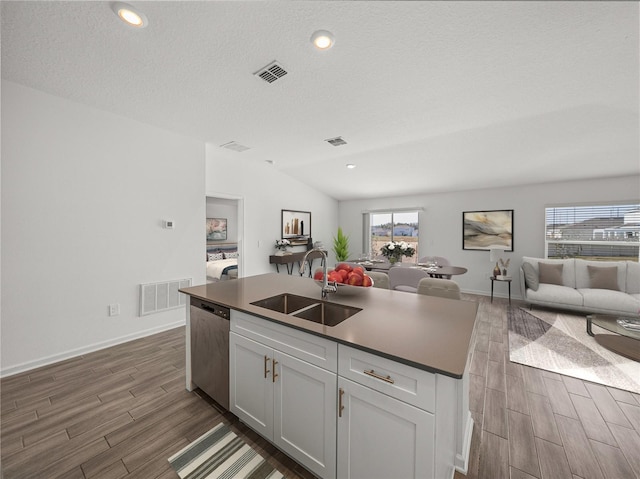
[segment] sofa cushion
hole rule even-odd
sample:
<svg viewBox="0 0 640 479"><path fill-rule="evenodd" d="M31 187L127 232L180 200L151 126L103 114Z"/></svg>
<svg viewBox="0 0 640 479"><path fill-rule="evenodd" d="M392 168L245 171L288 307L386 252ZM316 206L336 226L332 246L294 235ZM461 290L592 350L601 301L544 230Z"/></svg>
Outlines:
<svg viewBox="0 0 640 479"><path fill-rule="evenodd" d="M614 266L610 267L588 265L587 268L589 274L590 284L590 288L599 289L604 289L620 291L618 284L618 268Z"/></svg>
<svg viewBox="0 0 640 479"><path fill-rule="evenodd" d="M576 282L575 261L573 258L563 259L548 259L529 257L524 256L522 261L532 264L537 272L539 271L538 264L542 262L549 264L563 264L562 281L562 285L574 288L576 287ZM586 275L586 268L585 273Z"/></svg>
<svg viewBox="0 0 640 479"><path fill-rule="evenodd" d="M556 264L540 262L538 265L539 269L539 282L541 283L559 285L563 285L563 280L562 276L563 270L563 264Z"/></svg>
<svg viewBox="0 0 640 479"><path fill-rule="evenodd" d="M617 282L618 286L617 290L621 291L625 291L626 287L627 265L627 261L594 261L579 259L575 260L576 289L592 288L588 266L597 267L617 267Z"/></svg>
<svg viewBox="0 0 640 479"><path fill-rule="evenodd" d="M539 286L539 281L538 274L532 264L527 262L523 262L522 269L524 274L526 287L532 289L533 291L537 291Z"/></svg>
<svg viewBox="0 0 640 479"><path fill-rule="evenodd" d="M570 287L548 284L544 283L540 283L537 291L527 290L527 299L536 302L543 302L552 305L556 305L560 306L564 305L571 306L577 306L581 307L583 304L583 295L575 289Z"/></svg>
<svg viewBox="0 0 640 479"><path fill-rule="evenodd" d="M583 307L588 308L594 308L594 310L606 310L633 315L637 315L640 308L640 300L632 295L627 294L619 291L613 291L605 289L594 289L589 288L576 290L583 295L584 301Z"/></svg>
<svg viewBox="0 0 640 479"><path fill-rule="evenodd" d="M627 271L626 284L625 291L630 294L640 294L640 263L632 261L627 261Z"/></svg>

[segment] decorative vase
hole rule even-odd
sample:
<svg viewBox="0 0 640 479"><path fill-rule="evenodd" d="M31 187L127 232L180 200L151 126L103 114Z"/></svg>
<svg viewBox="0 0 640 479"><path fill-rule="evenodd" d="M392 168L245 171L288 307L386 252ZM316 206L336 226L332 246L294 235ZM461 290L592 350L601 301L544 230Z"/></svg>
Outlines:
<svg viewBox="0 0 640 479"><path fill-rule="evenodd" d="M501 275L501 271L497 263L496 264L495 268L494 266L493 274L494 278Z"/></svg>
<svg viewBox="0 0 640 479"><path fill-rule="evenodd" d="M390 264L393 265L398 261L398 258L394 256L390 256L388 259Z"/></svg>

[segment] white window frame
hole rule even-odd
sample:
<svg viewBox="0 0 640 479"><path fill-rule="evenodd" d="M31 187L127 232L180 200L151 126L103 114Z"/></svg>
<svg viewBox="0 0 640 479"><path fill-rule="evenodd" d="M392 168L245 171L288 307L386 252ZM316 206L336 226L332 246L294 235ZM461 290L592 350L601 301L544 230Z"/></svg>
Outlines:
<svg viewBox="0 0 640 479"><path fill-rule="evenodd" d="M363 211L363 250L365 254L374 256L380 253L372 251L371 244L371 215L378 214L390 214L391 216L392 228L393 226L393 218L395 214L412 213L417 213L418 217L418 230L421 230L421 219L424 208L420 207L409 207L405 208L395 208ZM389 240L390 241L394 240L392 229L392 234ZM420 237L418 233L418 247ZM416 255L419 253L416 250Z"/></svg>

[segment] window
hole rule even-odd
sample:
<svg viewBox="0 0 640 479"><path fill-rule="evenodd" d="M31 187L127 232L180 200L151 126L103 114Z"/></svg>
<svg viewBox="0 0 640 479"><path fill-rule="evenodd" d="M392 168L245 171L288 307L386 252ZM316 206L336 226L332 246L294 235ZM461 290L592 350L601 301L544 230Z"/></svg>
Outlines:
<svg viewBox="0 0 640 479"><path fill-rule="evenodd" d="M370 240L364 249L373 257L380 255L380 251L383 245L390 241L404 241L411 244L416 250L416 254L413 258L403 257L402 261L409 262L413 262L417 261L419 225L418 218L420 213L414 209L410 211L393 211L369 213L365 213L365 229L368 234L364 236Z"/></svg>
<svg viewBox="0 0 640 479"><path fill-rule="evenodd" d="M621 203L619 204L581 206L557 206L545 208L545 222L546 226L545 241L547 258L566 258L573 257L594 260L625 260L638 261L640 252L640 203Z"/></svg>

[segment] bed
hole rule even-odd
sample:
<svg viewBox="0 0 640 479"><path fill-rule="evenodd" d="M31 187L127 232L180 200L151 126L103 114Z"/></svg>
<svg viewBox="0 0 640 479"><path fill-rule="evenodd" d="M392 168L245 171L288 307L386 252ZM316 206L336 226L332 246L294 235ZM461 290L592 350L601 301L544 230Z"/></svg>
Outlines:
<svg viewBox="0 0 640 479"><path fill-rule="evenodd" d="M237 270L238 258L237 243L219 243L207 245L206 256L206 273L208 281L213 282L229 279L229 273L233 270Z"/></svg>

